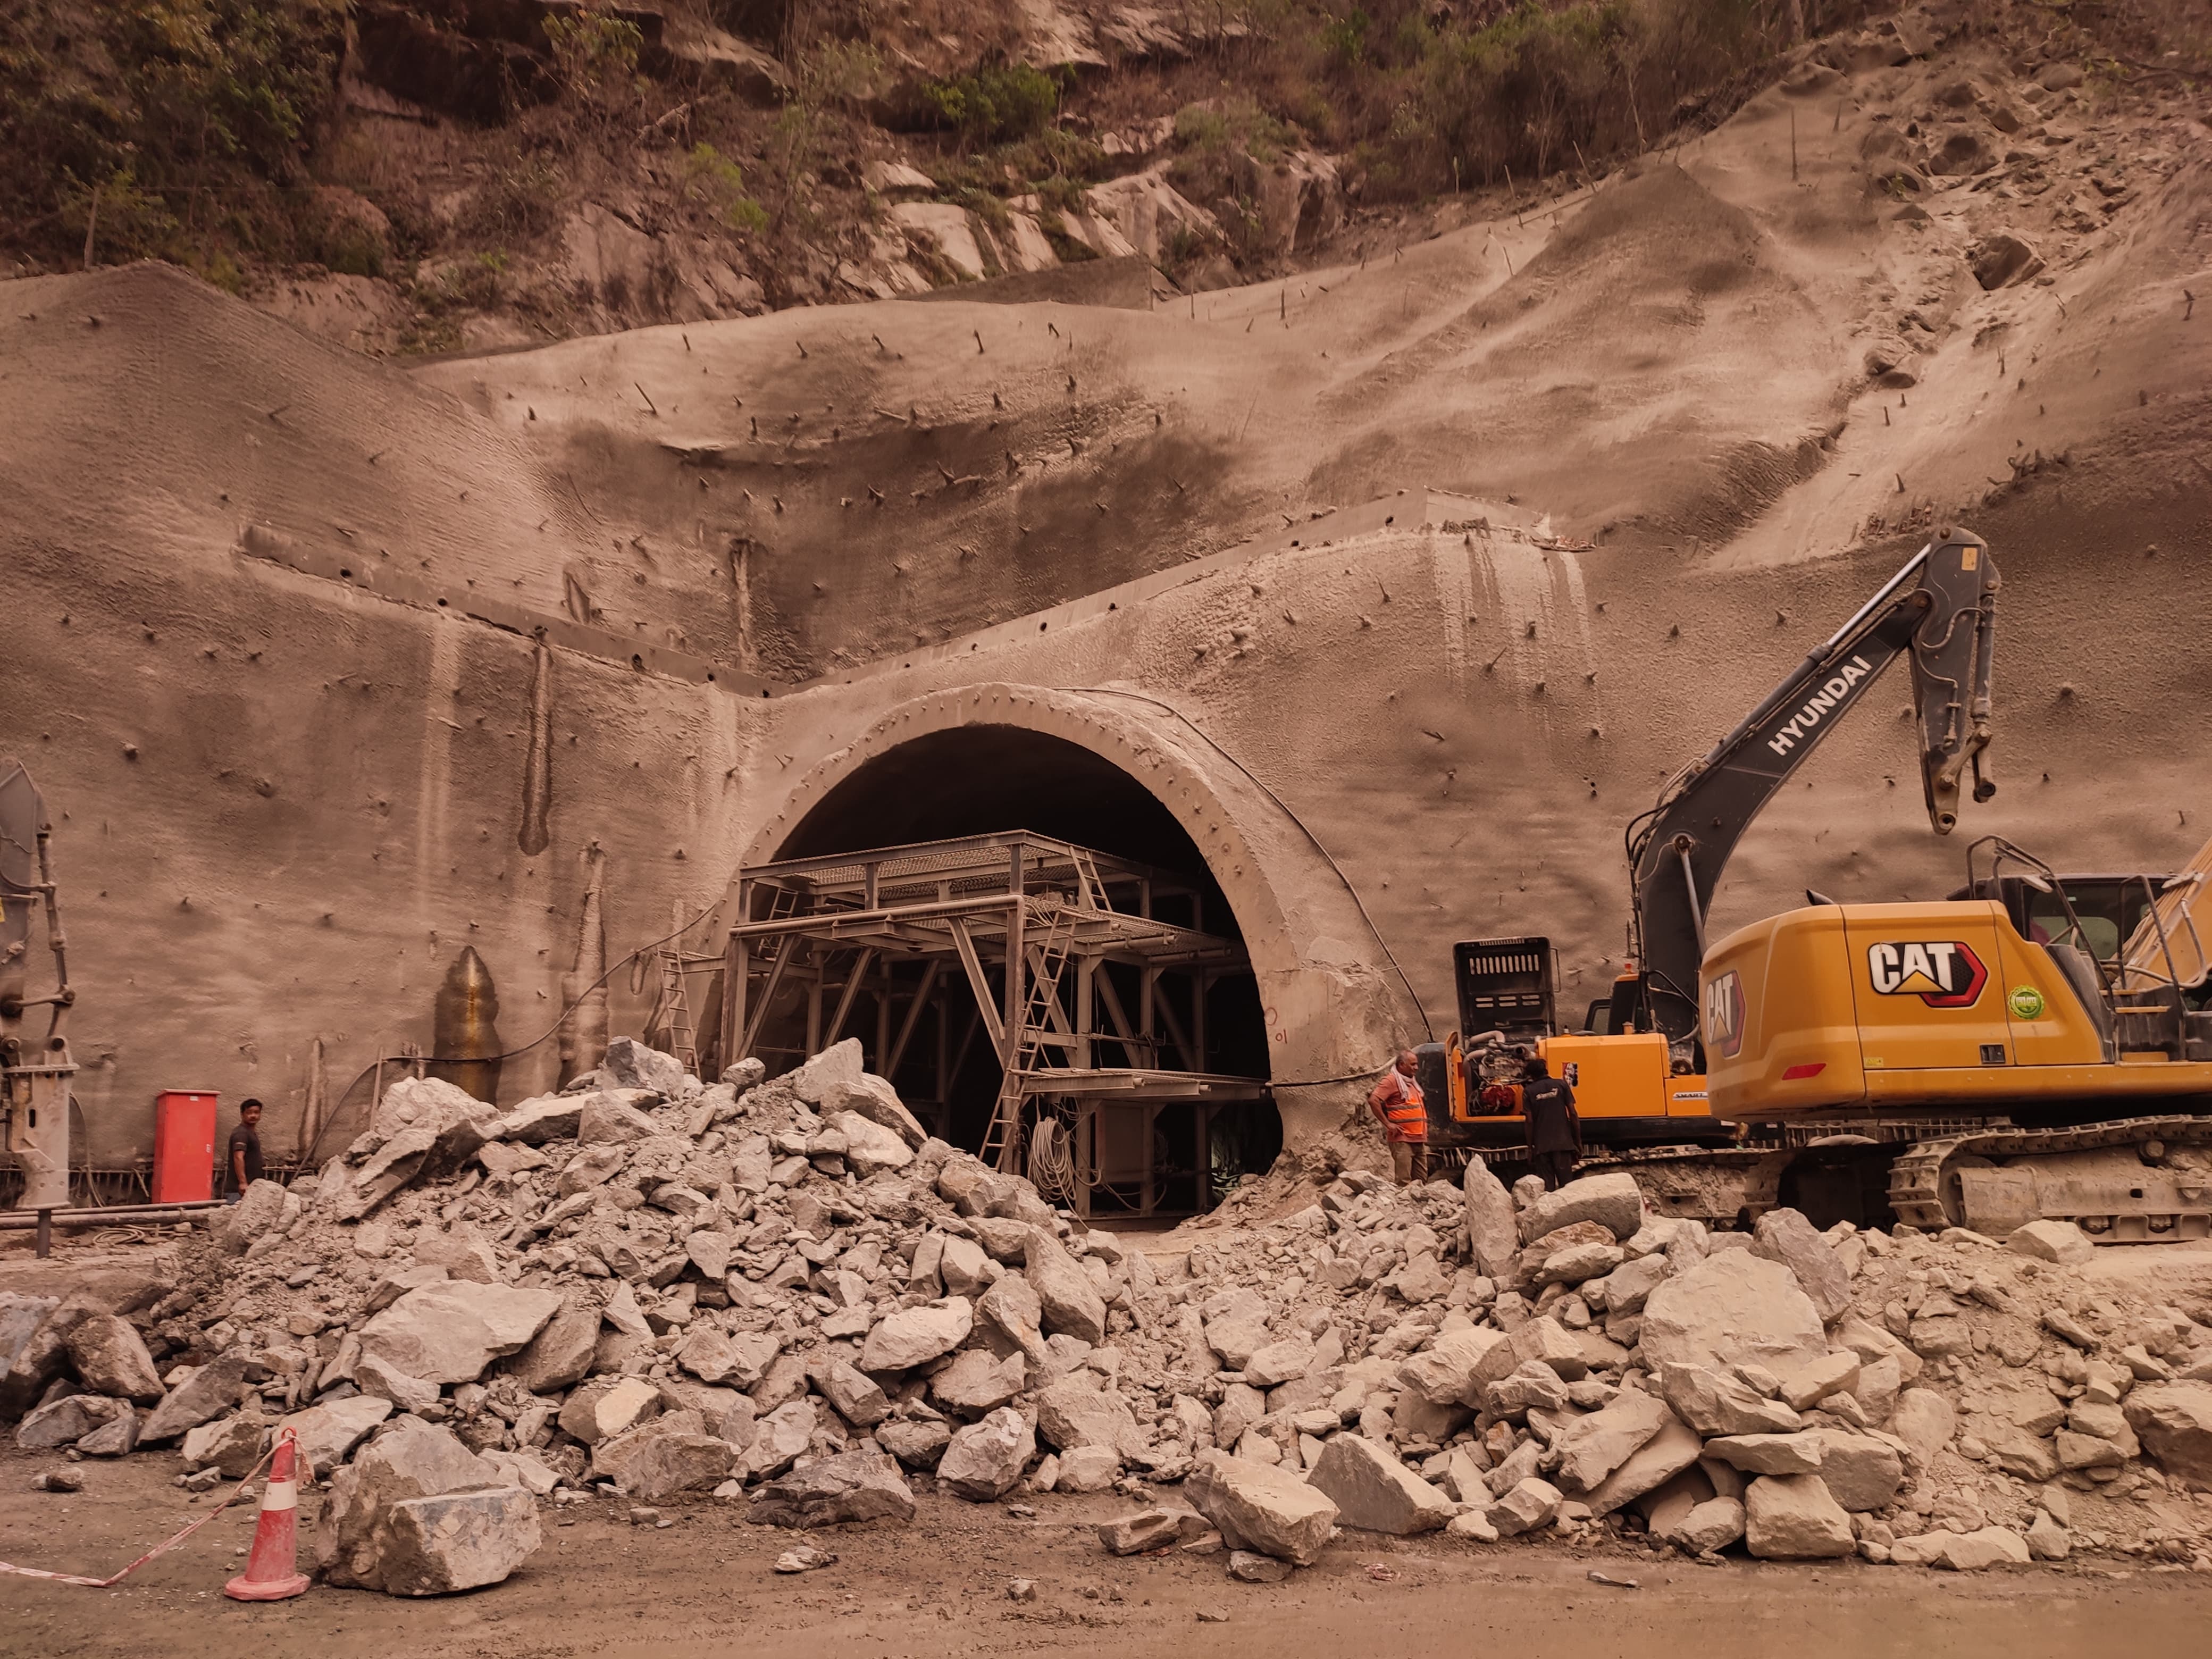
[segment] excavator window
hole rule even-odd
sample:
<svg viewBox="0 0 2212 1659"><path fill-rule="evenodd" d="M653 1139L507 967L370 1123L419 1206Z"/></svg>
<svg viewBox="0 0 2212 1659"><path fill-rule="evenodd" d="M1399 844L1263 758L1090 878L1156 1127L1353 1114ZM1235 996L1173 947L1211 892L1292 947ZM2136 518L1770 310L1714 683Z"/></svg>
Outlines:
<svg viewBox="0 0 2212 1659"><path fill-rule="evenodd" d="M1589 1035L1608 1035L1613 1033L1613 1003L1608 998L1590 1002L1587 1012L1583 1030Z"/></svg>
<svg viewBox="0 0 2212 1659"><path fill-rule="evenodd" d="M2081 929L2081 941L2098 961L2109 962L2118 958L2123 936L2118 925L2108 916L2085 910L2077 910ZM2036 943L2050 943L2064 936L2069 925L2065 915L2054 902L2047 908L2039 904L2030 912L2030 938Z"/></svg>
<svg viewBox="0 0 2212 1659"><path fill-rule="evenodd" d="M2039 891L2016 876L2002 875L1993 883L1986 877L1948 896L1954 900L1996 897L2005 907L2020 933L2034 943L2065 941L2068 930L2067 902L2081 923L2081 944L2100 963L2113 963L2146 913L2149 903L2142 875L2063 874L2063 900L2058 894ZM2164 878L2154 875L2148 880L2153 891L2161 887Z"/></svg>

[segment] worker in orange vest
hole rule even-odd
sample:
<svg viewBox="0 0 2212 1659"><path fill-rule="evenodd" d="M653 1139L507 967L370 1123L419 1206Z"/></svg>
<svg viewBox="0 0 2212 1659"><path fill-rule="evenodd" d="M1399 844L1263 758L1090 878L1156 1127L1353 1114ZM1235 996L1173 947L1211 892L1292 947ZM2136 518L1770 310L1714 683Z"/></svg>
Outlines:
<svg viewBox="0 0 2212 1659"><path fill-rule="evenodd" d="M1413 1049L1401 1050L1368 1097L1369 1108L1383 1125L1393 1158L1395 1179L1401 1186L1423 1182L1427 1178L1427 1120L1424 1095L1416 1079L1417 1060Z"/></svg>

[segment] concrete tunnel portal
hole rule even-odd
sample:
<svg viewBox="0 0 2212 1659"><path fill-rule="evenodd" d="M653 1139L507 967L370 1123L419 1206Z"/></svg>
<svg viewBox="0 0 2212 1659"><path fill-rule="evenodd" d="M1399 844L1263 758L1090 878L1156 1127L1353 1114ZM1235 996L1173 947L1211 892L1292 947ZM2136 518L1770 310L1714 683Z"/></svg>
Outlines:
<svg viewBox="0 0 2212 1659"><path fill-rule="evenodd" d="M1060 845L1091 851L1105 902L1215 941L1205 963L1143 960L1147 945L1123 939L1055 991L1062 1032L1097 1037L1079 1050L1085 1065L1150 1066L1228 1079L1210 1103L1060 1097L1060 1156L1084 1170L1091 1213L1181 1213L1209 1208L1243 1176L1265 1173L1287 1139L1337 1121L1358 1073L1374 1068L1405 1014L1369 929L1377 962L1336 961L1358 908L1341 877L1283 805L1172 709L1140 696L989 685L939 694L894 708L855 743L820 760L754 839L729 913L754 922L817 901L775 896L792 881L851 880L851 906L900 880L902 902L976 890L975 869L921 893L909 854L929 854L940 877L972 849L1029 831L1031 878ZM733 981L747 987L751 1049L779 1072L837 1036L859 1037L871 1070L890 1067L902 1096L954 1144L994 1154L993 1121L1008 1073L952 958L930 980L850 937L843 956L819 933L813 980L775 985L764 963L776 944L763 936ZM1047 1036L1040 1092L1079 1050ZM1010 1010L1002 954L989 991ZM1114 1027L1157 1037L1148 1048L1117 1041ZM1020 1166L1035 1174L1037 1139L1030 1134Z"/></svg>

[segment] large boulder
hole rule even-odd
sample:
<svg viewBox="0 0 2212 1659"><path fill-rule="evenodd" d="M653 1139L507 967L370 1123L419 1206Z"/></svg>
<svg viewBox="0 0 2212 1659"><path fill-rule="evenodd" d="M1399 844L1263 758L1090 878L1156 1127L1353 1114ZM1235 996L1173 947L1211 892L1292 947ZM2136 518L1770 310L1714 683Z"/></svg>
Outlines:
<svg viewBox="0 0 2212 1659"><path fill-rule="evenodd" d="M38 1402L52 1382L63 1375L68 1364L67 1334L76 1319L83 1317L88 1310L80 1304L64 1303L47 1315L20 1343L12 1364L0 1378L0 1420L19 1417Z"/></svg>
<svg viewBox="0 0 2212 1659"><path fill-rule="evenodd" d="M363 1393L313 1407L278 1420L275 1429L278 1435L289 1427L296 1436L298 1456L317 1479L329 1475L372 1430L391 1415L393 1407L391 1401Z"/></svg>
<svg viewBox="0 0 2212 1659"><path fill-rule="evenodd" d="M17 1425L15 1438L19 1449L33 1451L54 1449L74 1443L131 1411L128 1402L99 1395L66 1395L27 1413Z"/></svg>
<svg viewBox="0 0 2212 1659"><path fill-rule="evenodd" d="M1334 1435L1325 1444L1308 1474L1309 1484L1336 1505L1340 1525L1401 1536L1432 1530L1449 1521L1455 1508L1444 1494L1405 1466L1388 1448L1354 1433Z"/></svg>
<svg viewBox="0 0 2212 1659"><path fill-rule="evenodd" d="M894 1419L879 1425L875 1433L876 1441L901 1462L909 1468L933 1468L951 1440L951 1425L944 1420L918 1419Z"/></svg>
<svg viewBox="0 0 2212 1659"><path fill-rule="evenodd" d="M1559 1458L1556 1483L1569 1492L1584 1492L1596 1488L1656 1435L1670 1419L1669 1410L1659 1399L1636 1390L1623 1390L1605 1407L1570 1422L1553 1440L1552 1449Z"/></svg>
<svg viewBox="0 0 2212 1659"><path fill-rule="evenodd" d="M183 1462L189 1472L213 1467L227 1479L241 1480L258 1462L266 1438L267 1422L258 1410L248 1408L226 1419L209 1422L185 1432L179 1448Z"/></svg>
<svg viewBox="0 0 2212 1659"><path fill-rule="evenodd" d="M1642 1194L1632 1176L1622 1170L1581 1177L1536 1199L1517 1218L1520 1240L1524 1245L1577 1222L1589 1221L1603 1227L1619 1242L1632 1237L1642 1225L1643 1205Z"/></svg>
<svg viewBox="0 0 2212 1659"><path fill-rule="evenodd" d="M501 1583L543 1543L536 1498L523 1486L510 1484L490 1489L403 1500L390 1505L380 1531L379 1588L393 1595L422 1596L457 1592Z"/></svg>
<svg viewBox="0 0 2212 1659"><path fill-rule="evenodd" d="M1510 1194L1479 1154L1470 1156L1463 1181L1468 1231L1475 1261L1481 1273L1502 1284L1510 1282L1514 1275L1521 1242Z"/></svg>
<svg viewBox="0 0 2212 1659"><path fill-rule="evenodd" d="M819 1392L845 1421L864 1429L875 1427L890 1413L890 1400L877 1382L842 1356L823 1358L817 1355L809 1364L808 1375Z"/></svg>
<svg viewBox="0 0 2212 1659"><path fill-rule="evenodd" d="M1611 1474L1582 1499L1600 1517L1658 1489L1698 1461L1702 1449L1698 1434L1670 1413L1653 1437L1634 1452Z"/></svg>
<svg viewBox="0 0 2212 1659"><path fill-rule="evenodd" d="M2203 1382L2185 1381L2140 1385L2130 1392L2123 1404L2125 1420L2142 1445L2168 1474L2204 1488L2212 1488L2212 1385Z"/></svg>
<svg viewBox="0 0 2212 1659"><path fill-rule="evenodd" d="M858 1038L847 1038L809 1059L791 1074L788 1080L795 1097L811 1105L822 1106L835 1089L858 1082L863 1074L863 1048Z"/></svg>
<svg viewBox="0 0 2212 1659"><path fill-rule="evenodd" d="M1806 1474L1784 1476L1763 1475L1751 1482L1745 1497L1747 1547L1755 1558L1776 1559L1834 1559L1853 1554L1856 1544L1849 1515L1835 1500L1818 1474Z"/></svg>
<svg viewBox="0 0 2212 1659"><path fill-rule="evenodd" d="M573 1296L563 1300L550 1318L525 1346L507 1359L501 1368L532 1394L556 1395L574 1386L589 1374L602 1322L599 1308Z"/></svg>
<svg viewBox="0 0 2212 1659"><path fill-rule="evenodd" d="M58 1298L0 1291L0 1376L8 1372L58 1304Z"/></svg>
<svg viewBox="0 0 2212 1659"><path fill-rule="evenodd" d="M1892 1547L1892 1560L1899 1565L1936 1567L1961 1571L1978 1571L2002 1564L2028 1565L2033 1558L2027 1540L2007 1528L1988 1527L1962 1534L1940 1530L1897 1540Z"/></svg>
<svg viewBox="0 0 2212 1659"><path fill-rule="evenodd" d="M1758 1395L1734 1376L1703 1365L1669 1364L1661 1365L1658 1383L1661 1394L1677 1415L1702 1435L1727 1436L1789 1433L1802 1425L1798 1413L1781 1402Z"/></svg>
<svg viewBox="0 0 2212 1659"><path fill-rule="evenodd" d="M1738 1363L1759 1364L1778 1376L1789 1376L1824 1356L1827 1351L1823 1320L1790 1269L1745 1249L1729 1249L1711 1256L1652 1291L1645 1304L1640 1343L1646 1362L1656 1366L1686 1364L1719 1371Z"/></svg>
<svg viewBox="0 0 2212 1659"><path fill-rule="evenodd" d="M213 1223L211 1230L216 1243L230 1255L244 1255L255 1241L276 1231L281 1224L289 1194L280 1182L261 1178L250 1183L236 1204L229 1206Z"/></svg>
<svg viewBox="0 0 2212 1659"><path fill-rule="evenodd" d="M848 1164L864 1181L881 1172L902 1170L913 1161L915 1155L908 1142L895 1130L854 1112L834 1112L825 1118L828 1127L844 1135L847 1144L844 1155Z"/></svg>
<svg viewBox="0 0 2212 1659"><path fill-rule="evenodd" d="M161 1401L166 1391L143 1339L129 1321L111 1313L92 1313L76 1323L67 1336L67 1350L77 1376L89 1391L149 1406Z"/></svg>
<svg viewBox="0 0 2212 1659"><path fill-rule="evenodd" d="M862 1369L874 1373L907 1370L951 1352L967 1339L974 1325L974 1308L964 1297L952 1297L917 1307L899 1310L882 1319L869 1331L858 1361Z"/></svg>
<svg viewBox="0 0 2212 1659"><path fill-rule="evenodd" d="M650 1139L662 1133L659 1123L639 1107L645 1091L603 1091L587 1096L579 1118L578 1138L582 1146L615 1147Z"/></svg>
<svg viewBox="0 0 2212 1659"><path fill-rule="evenodd" d="M1510 1340L1504 1333L1484 1327L1443 1333L1427 1348L1413 1356L1399 1368L1398 1381L1432 1405L1480 1405L1483 1386L1513 1369ZM1494 1354L1504 1371L1491 1362Z"/></svg>
<svg viewBox="0 0 2212 1659"><path fill-rule="evenodd" d="M1013 1353L1001 1362L988 1349L962 1350L949 1365L931 1376L929 1395L941 1406L968 1417L979 1417L1013 1401L1028 1384L1028 1364L1022 1353ZM1044 1423L1041 1408L1040 1426L1050 1440L1054 1427Z"/></svg>
<svg viewBox="0 0 2212 1659"><path fill-rule="evenodd" d="M444 1384L477 1381L493 1361L524 1349L560 1309L562 1298L556 1291L448 1280L411 1291L367 1322L361 1331L362 1356L383 1359L404 1374Z"/></svg>
<svg viewBox="0 0 2212 1659"><path fill-rule="evenodd" d="M1106 1304L1088 1274L1048 1231L1042 1228L1032 1227L1028 1243L1024 1277L1037 1296L1046 1332L1069 1335L1094 1346L1104 1342Z"/></svg>
<svg viewBox="0 0 2212 1659"><path fill-rule="evenodd" d="M1851 1307L1850 1276L1825 1236L1798 1210L1783 1206L1759 1217L1753 1232L1753 1253L1790 1268L1826 1323L1838 1318Z"/></svg>
<svg viewBox="0 0 2212 1659"><path fill-rule="evenodd" d="M821 1104L826 1121L840 1113L855 1115L896 1134L908 1148L921 1149L928 1133L903 1103L888 1080L865 1072L851 1081L835 1080L824 1085Z"/></svg>
<svg viewBox="0 0 2212 1659"><path fill-rule="evenodd" d="M1042 1310L1041 1300L1026 1279L1009 1272L990 1285L975 1305L977 1313L987 1325L999 1332L1033 1361L1042 1363L1047 1352L1042 1325Z"/></svg>
<svg viewBox="0 0 2212 1659"><path fill-rule="evenodd" d="M1890 1421L1890 1431L1910 1445L1923 1465L1931 1464L1936 1454L1949 1444L1956 1430L1957 1410L1945 1396L1929 1389L1915 1388L1905 1390L1899 1396Z"/></svg>
<svg viewBox="0 0 2212 1659"><path fill-rule="evenodd" d="M762 1487L755 1495L745 1518L751 1523L802 1528L884 1519L910 1522L916 1508L912 1493L893 1458L879 1451L854 1450L822 1459Z"/></svg>
<svg viewBox="0 0 2212 1659"><path fill-rule="evenodd" d="M2097 1249L2094 1242L2078 1224L2069 1220L2044 1218L2032 1221L2013 1231L2006 1243L2012 1252L2038 1260L2067 1265L2080 1265L2094 1257Z"/></svg>
<svg viewBox="0 0 2212 1659"><path fill-rule="evenodd" d="M358 1219L410 1184L455 1174L484 1142L498 1133L499 1116L495 1109L439 1078L405 1079L386 1090L372 1120L372 1133L386 1138L331 1200L339 1219Z"/></svg>
<svg viewBox="0 0 2212 1659"><path fill-rule="evenodd" d="M507 1109L490 1127L492 1137L539 1147L551 1141L575 1139L586 1097L580 1094L545 1095L526 1100Z"/></svg>
<svg viewBox="0 0 2212 1659"><path fill-rule="evenodd" d="M1539 1529L1556 1519L1564 1496L1553 1484L1531 1475L1520 1480L1498 1496L1485 1512L1485 1518L1494 1533L1500 1536L1516 1536Z"/></svg>
<svg viewBox="0 0 2212 1659"><path fill-rule="evenodd" d="M939 1482L962 1498L978 1502L993 1501L1011 1491L1036 1453L1036 1437L1026 1419L1011 1406L989 1413L984 1419L954 1432L938 1462Z"/></svg>
<svg viewBox="0 0 2212 1659"><path fill-rule="evenodd" d="M649 1504L686 1492L709 1491L730 1477L738 1457L734 1448L720 1436L705 1433L692 1413L671 1413L637 1431L622 1444L605 1443L594 1453L593 1471L618 1469L617 1483L624 1495Z"/></svg>
<svg viewBox="0 0 2212 1659"><path fill-rule="evenodd" d="M742 1475L747 1479L776 1476L787 1470L809 1449L818 1424L817 1410L811 1399L803 1397L787 1401L758 1420L744 1455Z"/></svg>
<svg viewBox="0 0 2212 1659"><path fill-rule="evenodd" d="M1821 1468L1826 1440L1819 1431L1787 1434L1759 1434L1714 1437L1705 1443L1705 1456L1717 1460L1742 1473L1762 1475L1789 1476L1817 1473Z"/></svg>
<svg viewBox="0 0 2212 1659"><path fill-rule="evenodd" d="M560 1428L575 1439L593 1447L627 1433L661 1409L660 1390L643 1377L622 1376L576 1389L563 1405L557 1419Z"/></svg>
<svg viewBox="0 0 2212 1659"><path fill-rule="evenodd" d="M1339 1515L1336 1505L1326 1494L1291 1472L1210 1449L1200 1453L1184 1484L1184 1496L1221 1534L1231 1548L1249 1549L1305 1566L1316 1562Z"/></svg>
<svg viewBox="0 0 2212 1659"><path fill-rule="evenodd" d="M1843 1508L1850 1512L1867 1512L1884 1509L1895 1501L1905 1479L1904 1462L1895 1447L1870 1436L1827 1430L1820 1431L1823 1447L1819 1472L1830 1493Z"/></svg>
<svg viewBox="0 0 2212 1659"><path fill-rule="evenodd" d="M465 1493L514 1491L495 1467L476 1455L451 1432L410 1414L395 1419L350 1464L337 1471L313 1532L316 1563L331 1583L383 1590L389 1561L399 1594L434 1593L418 1587L435 1574L423 1565L422 1523L426 1517L418 1510L394 1526L397 1507L416 1500ZM497 1576L502 1577L536 1546L534 1502L528 1524L501 1528L501 1536L512 1546L529 1541ZM501 1559L496 1550L487 1559Z"/></svg>
<svg viewBox="0 0 2212 1659"><path fill-rule="evenodd" d="M1039 1393L1036 1403L1037 1432L1048 1444L1063 1452L1087 1447L1106 1447L1127 1457L1143 1448L1145 1442L1128 1405L1115 1387L1094 1387L1090 1380L1097 1372L1079 1371Z"/></svg>
<svg viewBox="0 0 2212 1659"><path fill-rule="evenodd" d="M361 1394L375 1396L400 1410L424 1413L441 1397L441 1385L404 1374L380 1358L356 1359L353 1368L352 1380Z"/></svg>
<svg viewBox="0 0 2212 1659"><path fill-rule="evenodd" d="M141 1443L158 1443L173 1438L217 1417L237 1405L247 1387L249 1366L255 1364L244 1350L232 1347L196 1369L188 1379L165 1396L139 1426Z"/></svg>
<svg viewBox="0 0 2212 1659"><path fill-rule="evenodd" d="M619 1089L648 1091L669 1099L682 1093L686 1073L681 1062L672 1055L651 1048L630 1036L617 1037L609 1044L600 1070L606 1081Z"/></svg>

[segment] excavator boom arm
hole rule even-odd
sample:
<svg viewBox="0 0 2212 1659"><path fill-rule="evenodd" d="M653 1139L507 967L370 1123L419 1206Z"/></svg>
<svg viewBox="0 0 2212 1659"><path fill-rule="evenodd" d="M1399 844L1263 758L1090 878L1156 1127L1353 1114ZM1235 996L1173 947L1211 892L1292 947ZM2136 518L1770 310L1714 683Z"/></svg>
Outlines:
<svg viewBox="0 0 2212 1659"><path fill-rule="evenodd" d="M1687 1038L1698 1028L1698 980L1711 899L1734 848L1773 794L1900 653L1911 659L1923 789L1932 826L1941 835L1954 827L1963 775L1972 768L1977 800L1995 793L1980 764L1990 736L1990 689L1998 575L1981 539L1959 531L1923 549L1844 626L1795 667L1744 720L1702 758L1669 781L1655 808L1631 825L1628 835L1638 951L1649 1022L1674 1041Z"/></svg>

